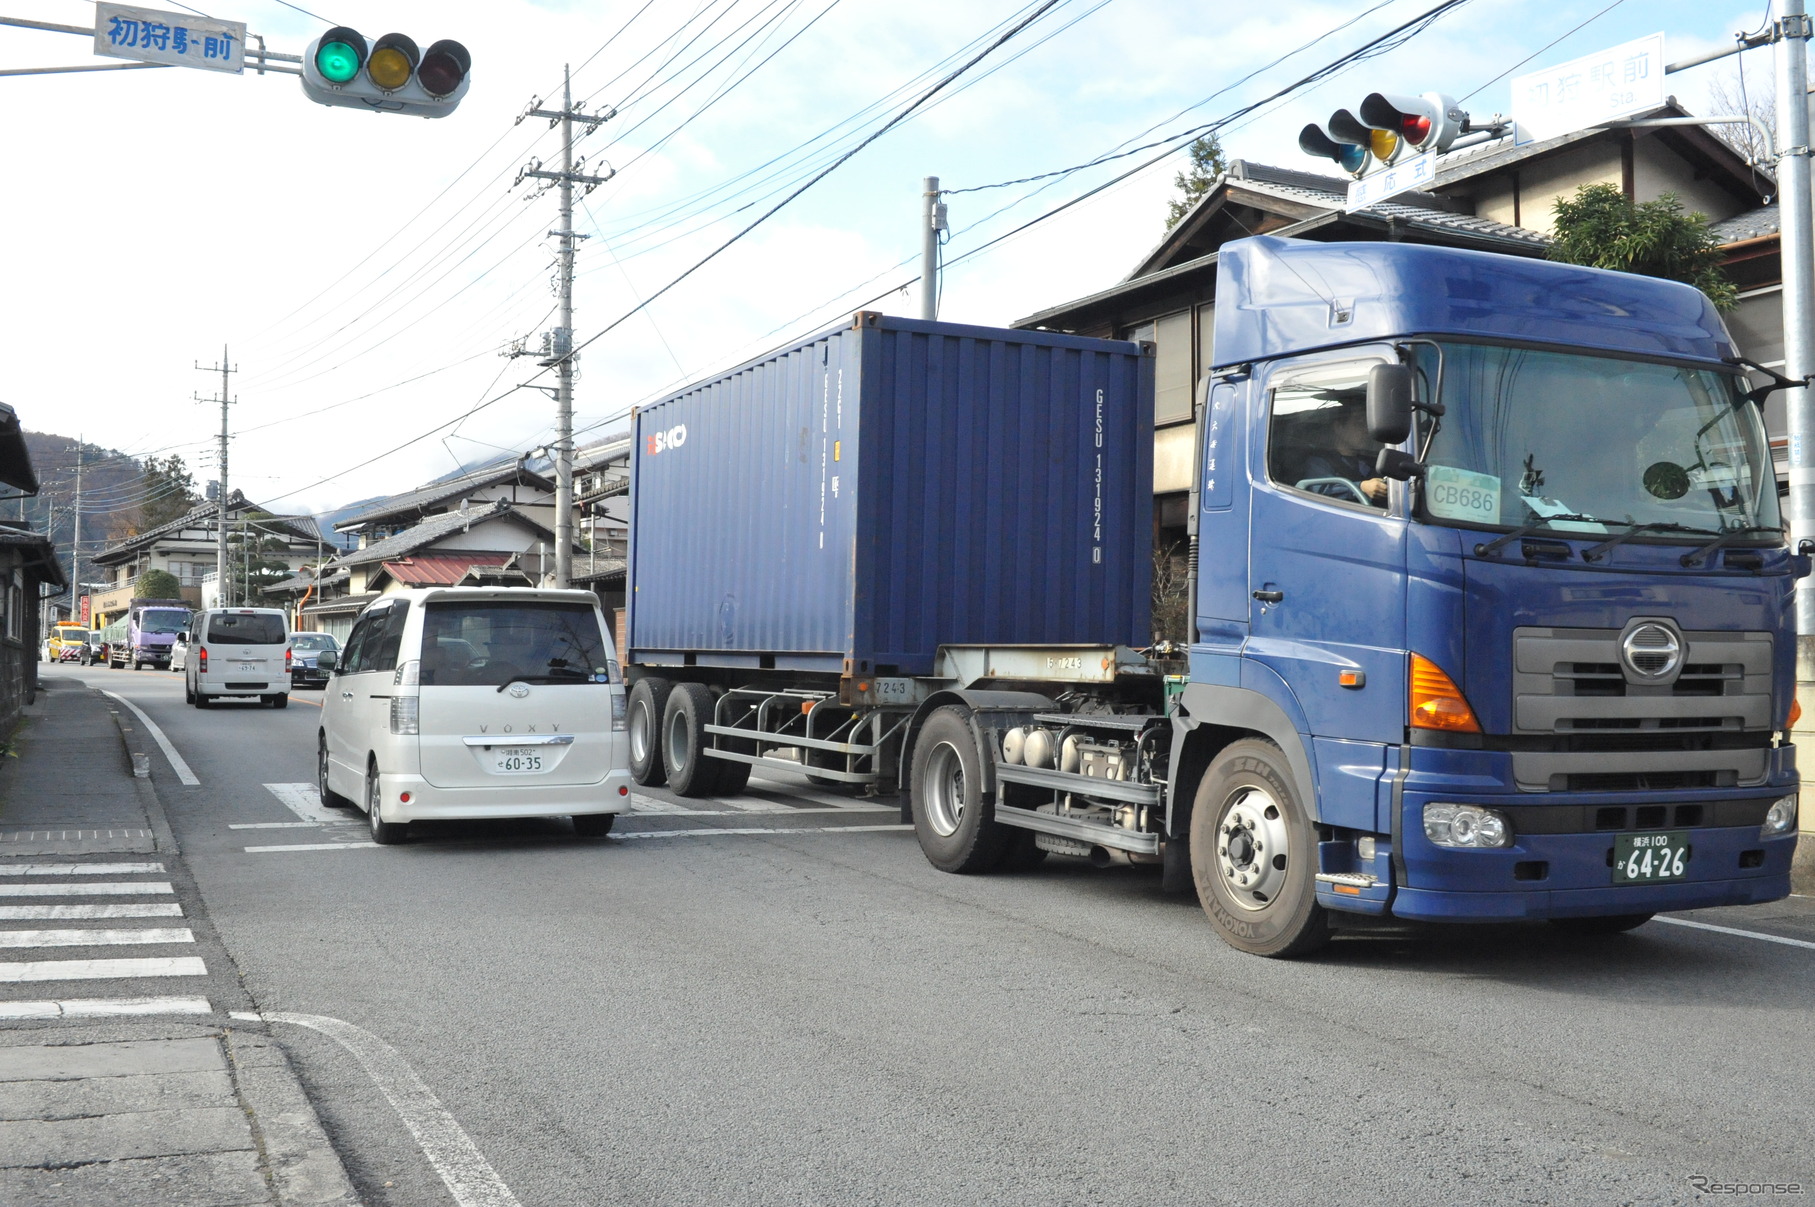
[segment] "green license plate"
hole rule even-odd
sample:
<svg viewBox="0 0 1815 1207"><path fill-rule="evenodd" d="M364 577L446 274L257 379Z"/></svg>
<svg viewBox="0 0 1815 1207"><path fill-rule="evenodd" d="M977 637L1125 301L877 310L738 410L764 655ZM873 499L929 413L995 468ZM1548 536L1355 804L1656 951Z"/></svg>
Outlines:
<svg viewBox="0 0 1815 1207"><path fill-rule="evenodd" d="M1691 852L1688 832L1684 831L1616 834L1613 861L1613 884L1658 883L1685 879Z"/></svg>

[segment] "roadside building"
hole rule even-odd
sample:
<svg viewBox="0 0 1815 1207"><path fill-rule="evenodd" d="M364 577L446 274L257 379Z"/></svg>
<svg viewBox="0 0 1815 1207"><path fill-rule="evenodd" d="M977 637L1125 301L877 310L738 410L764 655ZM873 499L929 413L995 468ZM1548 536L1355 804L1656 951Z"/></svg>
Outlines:
<svg viewBox="0 0 1815 1207"><path fill-rule="evenodd" d="M334 525L336 533L357 538L359 546L372 545L404 533L431 517L502 501L507 502L518 512L553 529L555 484L544 475L527 469L526 459L520 458L426 484L387 498Z"/></svg>
<svg viewBox="0 0 1815 1207"><path fill-rule="evenodd" d="M135 584L148 570L164 570L177 578L182 598L196 608L203 605L202 588L216 573L221 506L211 499L171 522L108 546L92 558L96 573L104 575L108 586L94 593L91 604L94 626L98 628L119 616L136 593ZM280 565L290 572L321 559L326 545L312 518L272 515L234 490L229 496L225 510L231 552L247 548L258 561Z"/></svg>
<svg viewBox="0 0 1815 1207"><path fill-rule="evenodd" d="M60 593L69 585L49 537L21 525L0 521L0 743L9 740L18 722L22 708L33 700L37 689L40 643L48 626L45 619L45 592ZM23 496L37 495L39 485L18 417L11 407L0 403L0 484Z"/></svg>

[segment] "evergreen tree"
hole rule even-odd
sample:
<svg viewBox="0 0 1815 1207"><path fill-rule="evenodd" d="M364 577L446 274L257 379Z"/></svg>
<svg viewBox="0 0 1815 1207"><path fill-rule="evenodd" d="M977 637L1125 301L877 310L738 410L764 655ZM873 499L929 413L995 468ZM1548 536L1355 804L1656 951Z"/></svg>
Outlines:
<svg viewBox="0 0 1815 1207"><path fill-rule="evenodd" d="M1227 164L1215 132L1196 139L1189 147L1191 163L1190 170L1175 175L1175 185L1181 195L1170 201L1166 229L1170 230L1203 199L1217 179L1225 173Z"/></svg>
<svg viewBox="0 0 1815 1207"><path fill-rule="evenodd" d="M133 588L133 594L138 597L161 599L180 599L180 585L175 576L163 570L151 569L139 576Z"/></svg>
<svg viewBox="0 0 1815 1207"><path fill-rule="evenodd" d="M139 486L140 501L132 535L155 529L186 514L200 503L193 478L183 459L174 453L162 458L152 456L143 460Z"/></svg>
<svg viewBox="0 0 1815 1207"><path fill-rule="evenodd" d="M1669 192L1650 202L1635 203L1613 184L1598 183L1579 187L1574 199L1560 198L1554 203L1555 237L1547 255L1551 260L1675 280L1693 285L1704 292L1720 311L1731 310L1737 303L1737 289L1722 269L1722 255L1704 214L1684 211L1680 198Z"/></svg>

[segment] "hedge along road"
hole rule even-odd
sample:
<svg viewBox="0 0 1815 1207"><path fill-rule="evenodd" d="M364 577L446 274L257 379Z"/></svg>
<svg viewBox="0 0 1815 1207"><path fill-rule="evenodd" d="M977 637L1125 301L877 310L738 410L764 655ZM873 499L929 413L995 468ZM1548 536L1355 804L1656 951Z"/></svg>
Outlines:
<svg viewBox="0 0 1815 1207"><path fill-rule="evenodd" d="M1084 1201L1114 1203L1294 1201L1359 1193L1381 1202L1686 1199L1696 1177L1722 1183L1815 1182L1815 1159L1779 1138L1815 1133L1815 1050L1769 1040L1806 1021L1815 950L1659 920L1623 937L1575 940L1539 925L1344 938L1315 960L1282 964L1239 955L1215 940L1194 901L1160 894L1153 873L1051 860L1032 872L960 879L933 871L889 813L748 814L749 801L699 804L648 791L645 814L621 822L624 833L724 828L686 840L576 839L563 821L440 826L398 848L248 853L246 847L358 840L358 819L273 830L228 830L234 824L307 822L265 784L307 784L313 777L314 709L184 711L174 677L111 671L102 685L137 701L167 732L202 782L184 789L163 765L153 772L211 911L260 1009L338 1018L372 1033L405 1060L521 1202ZM297 1026L282 1033L368 1203L454 1202L359 1062L327 1037ZM1815 942L1808 901L1694 915L1701 924ZM837 809L848 802L768 784L759 806Z"/></svg>

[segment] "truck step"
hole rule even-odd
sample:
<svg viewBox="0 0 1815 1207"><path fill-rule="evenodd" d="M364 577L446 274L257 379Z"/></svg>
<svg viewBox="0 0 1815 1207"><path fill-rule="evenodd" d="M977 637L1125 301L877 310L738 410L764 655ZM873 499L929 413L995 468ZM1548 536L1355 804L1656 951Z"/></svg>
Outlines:
<svg viewBox="0 0 1815 1207"><path fill-rule="evenodd" d="M1365 889L1374 887L1379 883L1378 878L1371 874L1359 873L1317 873L1315 877L1317 882Z"/></svg>
<svg viewBox="0 0 1815 1207"><path fill-rule="evenodd" d="M996 803L994 810L995 820L1000 823L1072 840L1088 845L1116 849L1138 854L1158 855L1160 848L1160 835L1136 831L1096 822L1091 822ZM1027 769L1013 768L1019 772Z"/></svg>
<svg viewBox="0 0 1815 1207"><path fill-rule="evenodd" d="M1060 727L1080 726L1138 733L1150 723L1164 719L1156 714L1036 714L1035 721L1042 724Z"/></svg>

